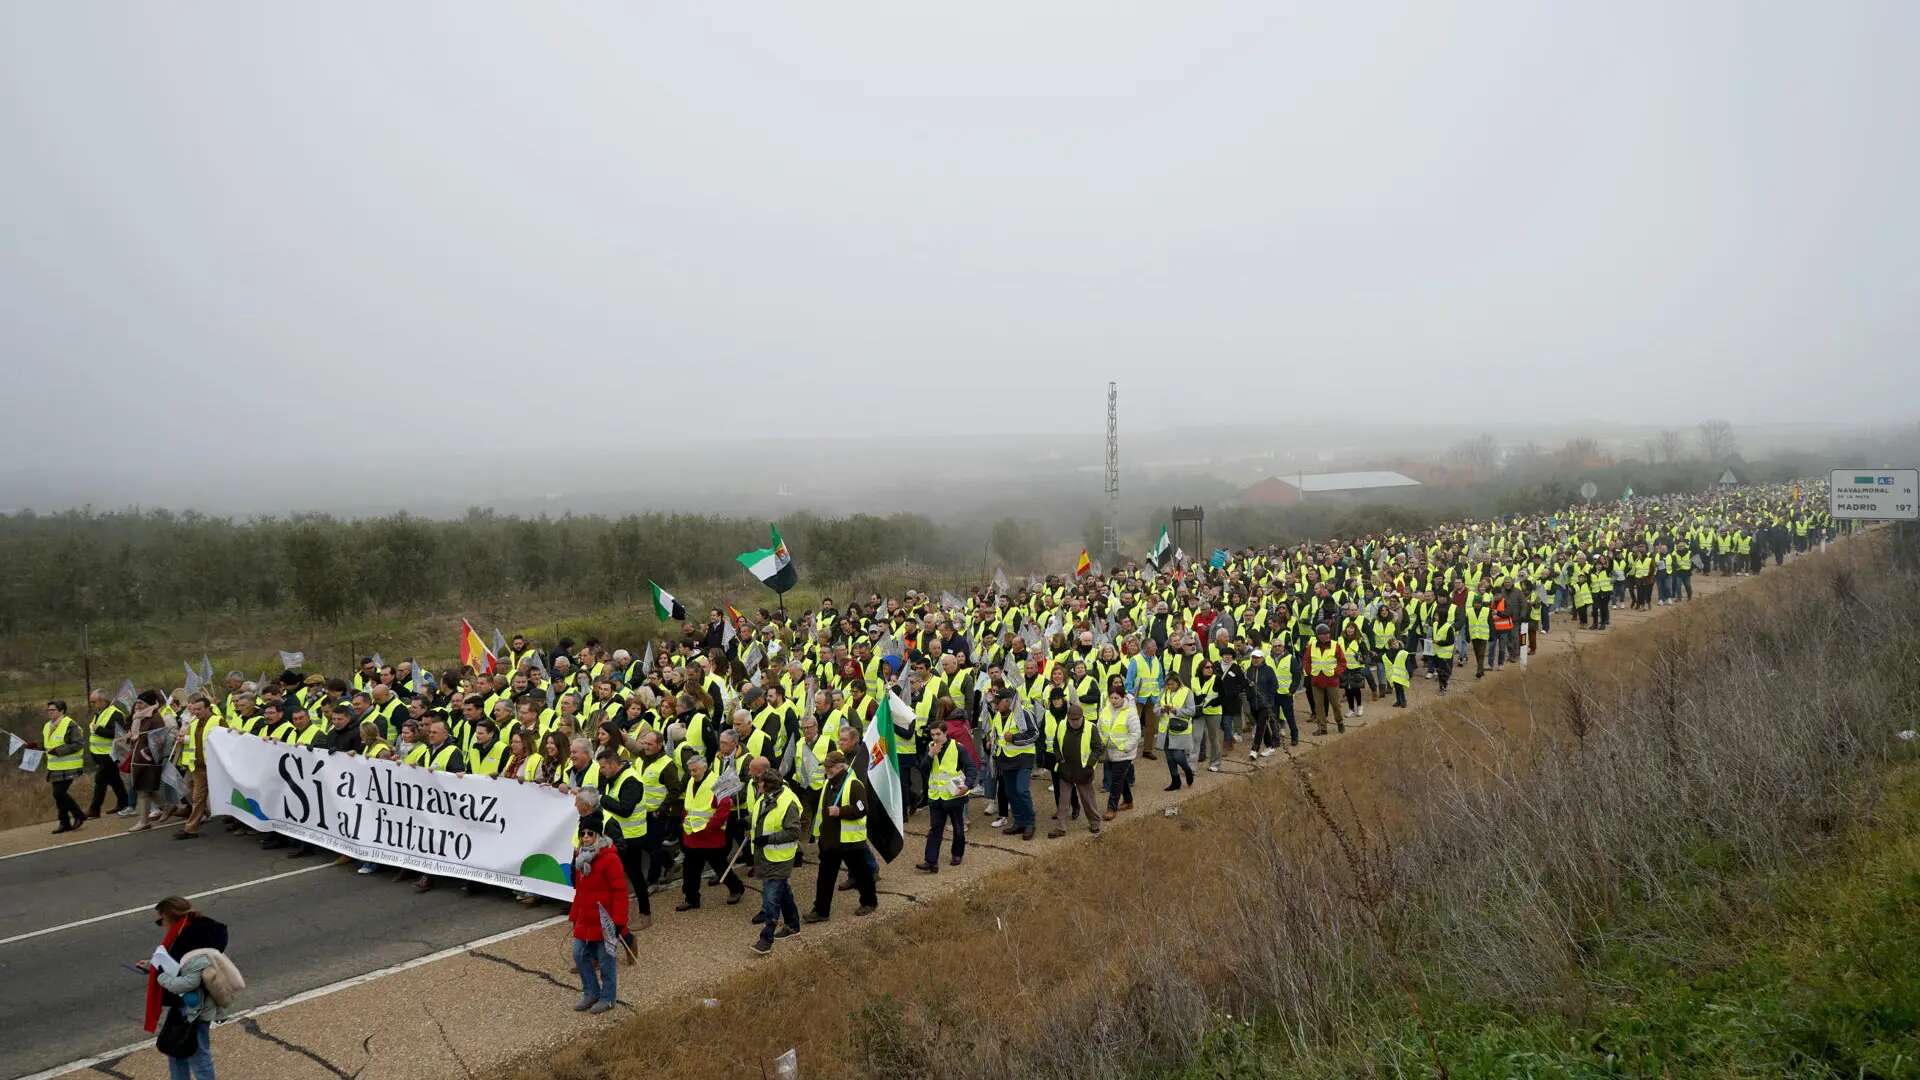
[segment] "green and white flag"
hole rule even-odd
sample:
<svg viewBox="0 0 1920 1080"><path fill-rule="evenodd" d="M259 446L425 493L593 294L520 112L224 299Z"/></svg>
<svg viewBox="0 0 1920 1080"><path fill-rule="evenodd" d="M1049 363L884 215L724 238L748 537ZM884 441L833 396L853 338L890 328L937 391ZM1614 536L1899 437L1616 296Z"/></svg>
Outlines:
<svg viewBox="0 0 1920 1080"><path fill-rule="evenodd" d="M1158 569L1162 568L1169 555L1171 547L1170 538L1167 529L1164 525L1158 537L1147 557L1147 561L1153 568Z"/></svg>
<svg viewBox="0 0 1920 1080"><path fill-rule="evenodd" d="M902 850L904 831L904 796L895 739L894 718L896 714L912 718L913 710L894 692L890 690L880 696L878 707L864 734L864 745L868 763L866 779L874 803L886 811L884 815L869 814L868 840L885 861L892 862Z"/></svg>
<svg viewBox="0 0 1920 1080"><path fill-rule="evenodd" d="M650 588L655 612L661 622L672 620L685 621L687 617L686 611L680 601L649 578L648 584Z"/></svg>
<svg viewBox="0 0 1920 1080"><path fill-rule="evenodd" d="M771 547L737 555L737 561L746 568L762 583L777 593L783 593L793 588L797 582L797 574L789 551L775 526L770 525Z"/></svg>

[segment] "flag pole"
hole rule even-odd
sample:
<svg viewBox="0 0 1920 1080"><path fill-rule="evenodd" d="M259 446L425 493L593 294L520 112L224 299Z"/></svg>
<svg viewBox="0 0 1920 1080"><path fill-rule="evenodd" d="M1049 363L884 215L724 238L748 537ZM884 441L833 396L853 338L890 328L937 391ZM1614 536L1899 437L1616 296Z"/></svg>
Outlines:
<svg viewBox="0 0 1920 1080"><path fill-rule="evenodd" d="M94 713L91 704L91 697L93 686L91 680L89 630L88 623L83 622L82 633L83 663L83 675L90 717Z"/></svg>

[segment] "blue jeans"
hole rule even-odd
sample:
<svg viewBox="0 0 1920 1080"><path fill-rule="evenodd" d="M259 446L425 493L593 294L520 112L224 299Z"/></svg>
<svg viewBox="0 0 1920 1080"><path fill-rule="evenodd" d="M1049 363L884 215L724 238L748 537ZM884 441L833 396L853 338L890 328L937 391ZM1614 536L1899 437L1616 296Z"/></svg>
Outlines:
<svg viewBox="0 0 1920 1080"><path fill-rule="evenodd" d="M762 885L762 912L764 919L760 934L761 944L771 946L778 925L783 918L790 929L798 930L801 924L800 917L789 880L782 878L763 880Z"/></svg>
<svg viewBox="0 0 1920 1080"><path fill-rule="evenodd" d="M195 1053L186 1059L167 1057L171 1080L215 1080L215 1072L210 1050L210 1023L204 1021L193 1024L197 1046Z"/></svg>
<svg viewBox="0 0 1920 1080"><path fill-rule="evenodd" d="M1022 830L1034 827L1035 819L1030 789L1030 782L1033 765L1029 764L1001 768L998 781L1005 787L1013 825ZM1023 755L1020 760L1031 762L1031 755Z"/></svg>
<svg viewBox="0 0 1920 1080"><path fill-rule="evenodd" d="M613 952L605 941L584 941L576 938L573 942L573 957L576 969L582 981L584 997L612 1004L616 999L616 966Z"/></svg>

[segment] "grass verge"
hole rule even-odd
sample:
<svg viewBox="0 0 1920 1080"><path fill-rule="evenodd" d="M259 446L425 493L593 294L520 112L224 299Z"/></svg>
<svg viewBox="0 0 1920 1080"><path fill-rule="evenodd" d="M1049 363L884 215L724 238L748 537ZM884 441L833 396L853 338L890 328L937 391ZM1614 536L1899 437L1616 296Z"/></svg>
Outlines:
<svg viewBox="0 0 1920 1080"><path fill-rule="evenodd" d="M1166 1074L1183 1078L1314 1076L1447 1076L1456 1078L1664 1076L1677 1077L1903 1077L1920 1075L1920 767L1908 762L1890 771L1885 797L1872 815L1853 826L1821 857L1727 879L1718 878L1719 851L1702 849L1693 881L1663 903L1623 912L1604 931L1618 943L1580 965L1584 993L1544 1007L1515 1008L1499 999L1455 998L1440 990L1382 1000L1375 1016L1345 1032L1338 1042L1305 1049L1264 1021L1220 1017L1192 1061Z"/></svg>

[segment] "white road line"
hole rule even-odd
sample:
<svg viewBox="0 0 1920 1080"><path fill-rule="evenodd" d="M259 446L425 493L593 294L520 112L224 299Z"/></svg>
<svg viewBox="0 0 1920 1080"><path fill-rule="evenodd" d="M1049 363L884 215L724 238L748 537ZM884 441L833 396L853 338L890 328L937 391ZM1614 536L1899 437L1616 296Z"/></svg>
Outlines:
<svg viewBox="0 0 1920 1080"><path fill-rule="evenodd" d="M570 917L559 915L451 947L407 961L296 994L280 1000L235 1013L225 1023L262 1016L295 1005L327 996L389 976L486 947L533 932L566 923ZM123 1058L131 1054L152 1048L153 1040L146 1039L139 1042L22 1077L16 1080L47 1080Z"/></svg>
<svg viewBox="0 0 1920 1080"><path fill-rule="evenodd" d="M1 946L134 914L153 912L151 904L75 921L0 939ZM319 864L188 895L186 899L195 900L235 891L254 886L331 868L332 861Z"/></svg>
<svg viewBox="0 0 1920 1080"><path fill-rule="evenodd" d="M106 834L90 837L86 839L51 845L26 851L0 855L0 861L58 851L124 836L139 835L121 829ZM174 821L153 826L150 831L159 831L178 827L184 825L184 821Z"/></svg>

